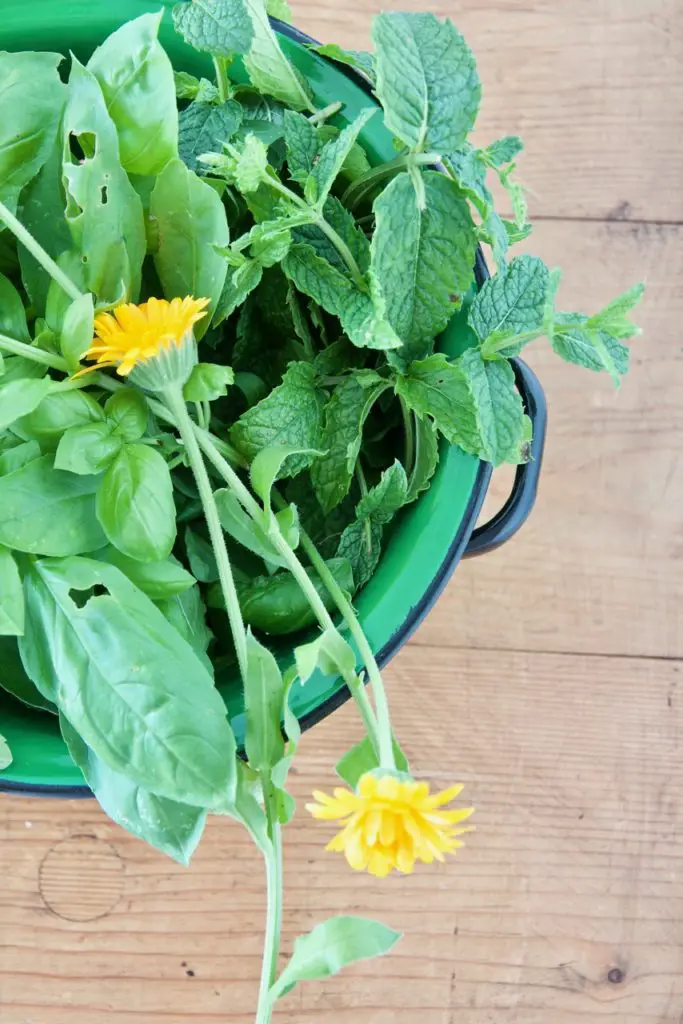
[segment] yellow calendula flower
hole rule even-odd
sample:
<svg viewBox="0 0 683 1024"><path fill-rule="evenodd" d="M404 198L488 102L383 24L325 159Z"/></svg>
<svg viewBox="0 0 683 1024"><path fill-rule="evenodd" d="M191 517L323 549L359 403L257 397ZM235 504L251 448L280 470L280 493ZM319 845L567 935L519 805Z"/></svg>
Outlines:
<svg viewBox="0 0 683 1024"><path fill-rule="evenodd" d="M432 795L427 783L369 771L361 777L355 792L340 787L335 789L333 797L316 790L313 795L316 802L306 806L314 817L323 820L335 820L344 826L328 845L326 849L344 853L349 864L355 870L365 870L378 877L385 877L394 869L404 873L412 873L417 860L430 864L435 859L444 861L444 854L455 852L463 843L456 837L472 829L460 826L473 812L473 808L448 810L444 807L458 796L463 787L459 785Z"/></svg>
<svg viewBox="0 0 683 1024"><path fill-rule="evenodd" d="M82 358L95 360L94 364L80 371L81 374L107 367L115 367L119 375L128 376L136 369L152 361L175 356L182 349L194 344L192 331L195 324L207 315L206 310L210 300L205 298L197 299L190 296L169 300L152 298L140 305L129 303L118 306L110 313L101 313L95 319L95 337L91 346Z"/></svg>

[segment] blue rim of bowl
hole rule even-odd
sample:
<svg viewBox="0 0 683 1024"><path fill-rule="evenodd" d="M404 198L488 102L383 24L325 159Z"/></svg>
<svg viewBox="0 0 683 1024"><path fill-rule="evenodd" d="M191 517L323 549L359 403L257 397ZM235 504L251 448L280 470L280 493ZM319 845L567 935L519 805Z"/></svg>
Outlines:
<svg viewBox="0 0 683 1024"><path fill-rule="evenodd" d="M408 616L376 655L379 668L384 667L399 651L422 623L434 606L461 559L479 516L490 482L493 467L480 460L469 501L455 536L436 575ZM88 786L54 786L0 780L0 792L29 796L50 796L54 798L71 799L89 798L94 796ZM299 720L301 729L305 732L326 718L350 699L351 693L343 683L336 692ZM316 40L292 26L276 19L271 20L277 32L305 46L319 45ZM373 96L372 83L363 73L352 67L323 58L352 80L369 95ZM482 252L478 248L475 265L475 282L480 289L490 275Z"/></svg>

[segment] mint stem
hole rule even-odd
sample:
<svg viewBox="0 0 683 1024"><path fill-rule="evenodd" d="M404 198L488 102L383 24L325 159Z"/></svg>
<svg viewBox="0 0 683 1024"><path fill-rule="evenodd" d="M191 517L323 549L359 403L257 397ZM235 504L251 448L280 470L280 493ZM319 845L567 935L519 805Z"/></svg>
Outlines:
<svg viewBox="0 0 683 1024"><path fill-rule="evenodd" d="M335 101L312 115L308 119L310 124L315 126L322 124L341 110L343 105L340 101Z"/></svg>
<svg viewBox="0 0 683 1024"><path fill-rule="evenodd" d="M382 181L412 167L415 168L421 165L432 165L440 162L440 156L437 152L410 154L399 156L393 160L372 169L349 186L342 198L343 203L351 212L363 200L369 191Z"/></svg>
<svg viewBox="0 0 683 1024"><path fill-rule="evenodd" d="M226 58L217 56L213 56L213 61L217 83L219 100L221 104L225 104L230 97L230 85L227 72Z"/></svg>
<svg viewBox="0 0 683 1024"><path fill-rule="evenodd" d="M0 201L0 220L4 221L8 228L33 256L69 297L75 300L80 298L82 293L36 240L4 204Z"/></svg>
<svg viewBox="0 0 683 1024"><path fill-rule="evenodd" d="M347 266L356 285L360 291L367 292L367 285L358 265L354 257L349 248L341 237L329 224L320 212L314 223L321 230L337 249Z"/></svg>

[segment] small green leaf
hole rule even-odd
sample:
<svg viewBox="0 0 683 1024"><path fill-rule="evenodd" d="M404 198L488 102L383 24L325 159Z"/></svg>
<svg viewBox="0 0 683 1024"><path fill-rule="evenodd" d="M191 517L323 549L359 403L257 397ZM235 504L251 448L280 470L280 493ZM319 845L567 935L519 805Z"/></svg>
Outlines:
<svg viewBox="0 0 683 1024"><path fill-rule="evenodd" d="M275 658L263 645L258 642L249 629L247 636L247 670L244 686L245 711L247 720L245 743L245 749L250 766L256 771L268 771L285 756L285 743L282 731L281 719L285 689L283 678Z"/></svg>
<svg viewBox="0 0 683 1024"><path fill-rule="evenodd" d="M348 248L355 260L362 274L366 274L370 266L370 244L368 238L357 224L353 216L334 195L329 195L324 205L323 212L326 222L339 236ZM337 248L315 223L296 227L292 233L295 242L306 244L314 249L317 255L328 261L350 281L354 280L349 269Z"/></svg>
<svg viewBox="0 0 683 1024"><path fill-rule="evenodd" d="M219 325L235 311L259 285L263 277L263 267L255 260L249 260L237 269L228 268L224 286L217 304L213 320L214 327Z"/></svg>
<svg viewBox="0 0 683 1024"><path fill-rule="evenodd" d="M41 456L41 451L40 446L37 441L32 440L20 444L5 451L0 454L0 476L5 476L16 471Z"/></svg>
<svg viewBox="0 0 683 1024"><path fill-rule="evenodd" d="M6 769L13 763L13 757L6 739L0 734L0 772Z"/></svg>
<svg viewBox="0 0 683 1024"><path fill-rule="evenodd" d="M304 185L312 171L321 149L321 142L315 128L307 117L295 111L285 110L285 140L287 151L287 161L289 176L299 184Z"/></svg>
<svg viewBox="0 0 683 1024"><path fill-rule="evenodd" d="M336 551L337 557L344 559L350 564L356 591L361 588L372 578L377 567L381 554L381 546L383 530L381 525L370 520L369 531L366 523L355 521L345 528L340 538Z"/></svg>
<svg viewBox="0 0 683 1024"><path fill-rule="evenodd" d="M366 737L345 754L336 765L336 772L352 789L356 788L361 777L368 772L373 771L380 767L378 756L369 737ZM394 737L393 742L394 753L397 769L402 772L409 772L408 760Z"/></svg>
<svg viewBox="0 0 683 1024"><path fill-rule="evenodd" d="M274 546L268 535L265 524L256 523L244 510L233 493L226 488L214 492L222 527L237 542L272 565L281 566L285 564L282 557ZM298 519L290 509L277 513L278 522L290 547L297 548L299 541L299 528Z"/></svg>
<svg viewBox="0 0 683 1024"><path fill-rule="evenodd" d="M309 933L296 939L293 955L271 989L272 999L278 999L302 981L323 979L332 976L349 964L383 955L389 952L401 938L400 934L380 923L366 918L341 916L332 918L318 925Z"/></svg>
<svg viewBox="0 0 683 1024"><path fill-rule="evenodd" d="M157 175L178 152L178 120L172 64L157 38L163 11L143 15L124 24L96 49L87 65L99 82L108 110L118 132L121 162L128 174Z"/></svg>
<svg viewBox="0 0 683 1024"><path fill-rule="evenodd" d="M478 429L473 399L466 377L461 368L449 362L443 353L437 353L423 360L412 363L405 375L399 375L396 380L396 392L416 414L420 418L427 416L433 419L440 432L452 443L458 444L472 454L478 454L481 448L481 440Z"/></svg>
<svg viewBox="0 0 683 1024"><path fill-rule="evenodd" d="M587 327L589 319L581 314L557 313L554 318L551 331L551 341L554 352L567 362L597 372L601 372L612 369L619 376L625 375L629 368L630 353L628 348L607 332ZM594 344L597 336L608 355L612 367L607 367L603 355Z"/></svg>
<svg viewBox="0 0 683 1024"><path fill-rule="evenodd" d="M441 21L433 14L391 12L378 15L374 21L372 34L376 49L377 81L376 92L384 108L386 127L414 151L433 150L442 154L458 149L474 126L480 104L481 88L474 57L462 36L449 19Z"/></svg>
<svg viewBox="0 0 683 1024"><path fill-rule="evenodd" d="M7 636L18 636L24 633L24 598L21 580L16 563L10 550L0 545L0 635Z"/></svg>
<svg viewBox="0 0 683 1024"><path fill-rule="evenodd" d="M107 422L96 422L68 429L61 438L56 452L54 465L56 469L82 475L87 475L101 473L108 467L119 452L123 443L122 438L112 433L112 425Z"/></svg>
<svg viewBox="0 0 683 1024"><path fill-rule="evenodd" d="M484 152L485 158L490 165L497 168L509 163L515 159L524 148L522 140L517 136L506 136L489 145Z"/></svg>
<svg viewBox="0 0 683 1024"><path fill-rule="evenodd" d="M253 36L249 49L244 58L244 63L252 83L258 91L274 97L295 110L314 109L310 87L301 75L287 59L269 22L265 0L243 0L251 20Z"/></svg>
<svg viewBox="0 0 683 1024"><path fill-rule="evenodd" d="M28 344L32 340L27 325L26 312L20 294L10 280L0 273L0 332L4 333L15 339Z"/></svg>
<svg viewBox="0 0 683 1024"><path fill-rule="evenodd" d="M195 101L180 113L178 143L180 156L190 170L201 174L203 170L197 159L206 153L221 153L223 143L232 140L242 121L242 107L234 99L223 104Z"/></svg>
<svg viewBox="0 0 683 1024"><path fill-rule="evenodd" d="M39 441L43 449L55 450L63 434L71 427L104 421L104 412L92 396L82 389L67 391L51 391L31 413L23 417L20 424L23 436Z"/></svg>
<svg viewBox="0 0 683 1024"><path fill-rule="evenodd" d="M295 648L295 662L298 676L302 684L306 684L318 667L325 676L340 675L346 677L355 672L356 656L350 645L341 635L336 628L327 627L315 640Z"/></svg>
<svg viewBox="0 0 683 1024"><path fill-rule="evenodd" d="M466 377L473 397L479 434L481 439L480 457L496 466L506 462L516 464L525 461L522 448L525 440L525 416L523 403L515 383L514 373L508 360L485 360L478 349L469 349L458 359L458 365Z"/></svg>
<svg viewBox="0 0 683 1024"><path fill-rule="evenodd" d="M379 483L368 492L357 505L356 514L359 521L363 522L367 520L380 525L386 525L406 502L408 486L408 482L403 467L399 461L395 460L392 466L383 472Z"/></svg>
<svg viewBox="0 0 683 1024"><path fill-rule="evenodd" d="M149 409L143 395L134 388L126 388L118 391L109 397L104 406L104 411L108 421L112 424L113 432L127 442L135 441L142 437L146 431L149 417Z"/></svg>
<svg viewBox="0 0 683 1024"><path fill-rule="evenodd" d="M512 260L508 266L486 281L472 303L469 314L469 323L483 344L490 335L504 331L511 336L538 331L542 328L548 281L548 269L540 259L524 255Z"/></svg>
<svg viewBox="0 0 683 1024"><path fill-rule="evenodd" d="M166 462L158 452L144 444L130 443L121 450L102 478L97 495L97 513L98 519L109 541L123 553L141 562L152 562L164 559L170 555L176 536L175 510L171 477Z"/></svg>
<svg viewBox="0 0 683 1024"><path fill-rule="evenodd" d="M627 316L641 300L644 294L645 288L644 283L639 283L618 297L589 319L589 326L607 333L617 340L626 340L640 333L641 329L630 321Z"/></svg>
<svg viewBox="0 0 683 1024"><path fill-rule="evenodd" d="M234 383L234 372L230 367L218 364L206 363L199 363L194 368L183 390L184 397L188 401L196 402L213 401L226 396L228 387Z"/></svg>
<svg viewBox="0 0 683 1024"><path fill-rule="evenodd" d="M270 509L272 487L277 479L284 476L294 475L289 468L286 472L285 465L296 456L302 456L307 460L321 456L323 452L313 449L303 449L289 445L280 445L262 449L255 457L250 468L250 480L254 490L264 503L266 510Z"/></svg>
<svg viewBox="0 0 683 1024"><path fill-rule="evenodd" d="M322 56L354 68L364 74L375 84L375 59L373 54L365 51L347 50L334 43L329 44L310 46L312 50Z"/></svg>
<svg viewBox="0 0 683 1024"><path fill-rule="evenodd" d="M268 163L267 146L251 132L246 137L242 150L238 158L235 173L235 181L240 192L245 193L255 192L258 188L266 174Z"/></svg>
<svg viewBox="0 0 683 1024"><path fill-rule="evenodd" d="M164 600L157 600L156 605L168 621L193 650L209 674L213 679L214 671L213 665L207 653L213 636L206 623L206 610L199 587L195 585Z"/></svg>
<svg viewBox="0 0 683 1024"><path fill-rule="evenodd" d="M438 465L439 457L438 434L435 424L429 417L415 417L415 442L414 465L409 481L408 491L406 497L406 504L414 501L421 493L427 489Z"/></svg>
<svg viewBox="0 0 683 1024"><path fill-rule="evenodd" d="M25 228L52 258L56 259L72 245L71 236L64 216L66 203L62 181L62 152L61 139L56 139L48 158L37 176L25 186L21 194L18 217ZM52 279L44 268L22 244L17 246L22 280L36 313L41 316L45 314L47 296ZM0 313L0 322L5 317Z"/></svg>
<svg viewBox="0 0 683 1024"><path fill-rule="evenodd" d="M267 0L267 12L269 17L276 18L288 24L293 24L293 15L288 0Z"/></svg>
<svg viewBox="0 0 683 1024"><path fill-rule="evenodd" d="M312 169L305 183L305 196L308 201L322 209L329 193L359 135L371 118L378 113L377 108L373 107L362 110L353 123L349 125L333 140L326 143L312 163Z"/></svg>
<svg viewBox="0 0 683 1024"><path fill-rule="evenodd" d="M0 430L5 430L17 420L33 412L46 397L53 383L48 377L40 379L19 379L0 386Z"/></svg>
<svg viewBox="0 0 683 1024"><path fill-rule="evenodd" d="M209 583L216 582L219 578L215 555L212 547L204 538L188 527L185 533L185 542L189 564L193 574L200 582Z"/></svg>
<svg viewBox="0 0 683 1024"><path fill-rule="evenodd" d="M72 370L76 369L85 352L92 346L94 331L94 306L92 294L88 293L75 300L68 308L65 314L60 337L60 348L63 355Z"/></svg>
<svg viewBox="0 0 683 1024"><path fill-rule="evenodd" d="M253 32L251 21L243 0L191 0L175 4L171 12L175 28L194 49L210 53L215 56L231 57L235 53L246 53L252 42Z"/></svg>
<svg viewBox="0 0 683 1024"><path fill-rule="evenodd" d="M97 553L97 559L115 566L136 586L153 601L164 601L183 593L191 588L196 582L193 576L185 570L179 561L172 556L167 559L154 562L142 562L128 557L111 545Z"/></svg>

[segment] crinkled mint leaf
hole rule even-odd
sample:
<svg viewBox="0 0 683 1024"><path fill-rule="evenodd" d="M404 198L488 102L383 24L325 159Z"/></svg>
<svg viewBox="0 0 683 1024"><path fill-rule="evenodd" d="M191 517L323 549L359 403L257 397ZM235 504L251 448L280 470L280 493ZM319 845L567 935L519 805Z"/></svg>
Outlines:
<svg viewBox="0 0 683 1024"><path fill-rule="evenodd" d="M644 296L645 287L643 283L639 283L616 298L600 311L590 318L590 326L609 333L613 338L625 340L641 333L641 329L628 319L627 314L631 312Z"/></svg>
<svg viewBox="0 0 683 1024"><path fill-rule="evenodd" d="M397 393L415 413L420 418L427 416L432 418L440 432L452 443L458 444L467 452L477 455L481 449L481 440L477 424L474 402L467 378L461 368L449 362L443 353L437 353L423 360L412 363L406 373L397 376L395 387Z"/></svg>
<svg viewBox="0 0 683 1024"><path fill-rule="evenodd" d="M272 96L296 110L314 109L312 93L308 84L288 60L281 49L277 38L270 24L264 0L242 0L250 18L254 37L243 60L252 83L258 90Z"/></svg>
<svg viewBox="0 0 683 1024"><path fill-rule="evenodd" d="M522 448L526 438L525 413L521 397L516 387L514 373L509 362L505 359L483 360L479 349L469 349L458 359L458 365L465 375L473 397L478 429L481 440L480 457L496 466L505 463L517 464L526 460Z"/></svg>
<svg viewBox="0 0 683 1024"><path fill-rule="evenodd" d="M269 146L280 139L284 138L286 107L271 97L261 95L255 92L240 93L240 102L243 112L242 124L238 134L244 137L251 132L264 143Z"/></svg>
<svg viewBox="0 0 683 1024"><path fill-rule="evenodd" d="M335 43L311 46L310 48L320 55L339 63L352 67L361 72L375 85L376 73L374 55L366 51L350 50L345 49Z"/></svg>
<svg viewBox="0 0 683 1024"><path fill-rule="evenodd" d="M325 144L313 164L310 174L305 184L305 194L308 201L322 207L334 183L358 138L359 134L372 117L378 113L377 108L373 107L361 111L357 118L340 133L337 138Z"/></svg>
<svg viewBox="0 0 683 1024"><path fill-rule="evenodd" d="M285 445L312 450L322 450L322 434L324 395L316 388L316 370L308 363L292 363L286 373L281 385L277 387L264 399L245 413L232 428L230 434L232 442L245 457L251 460L264 448ZM300 455L289 458L286 465L287 475L295 475L310 465L314 457L310 455Z"/></svg>
<svg viewBox="0 0 683 1024"><path fill-rule="evenodd" d="M370 521L380 525L386 525L407 501L408 483L404 468L399 461L395 460L393 464L382 473L379 483L368 492L357 505L356 512L357 517L360 522Z"/></svg>
<svg viewBox="0 0 683 1024"><path fill-rule="evenodd" d="M608 371L613 368L620 377L629 372L630 350L616 338L607 332L599 329L587 329L588 318L580 314L564 313L556 313L554 320L551 337L552 346L555 353L568 362L597 372ZM607 352L613 367L607 367L601 354L593 341L596 333Z"/></svg>
<svg viewBox="0 0 683 1024"><path fill-rule="evenodd" d="M356 142L351 148L341 168L339 176L349 183L353 182L369 173L372 169L365 150L360 142ZM321 143L327 143L337 138L341 130L332 124L326 123L318 127L317 133Z"/></svg>
<svg viewBox="0 0 683 1024"><path fill-rule="evenodd" d="M207 102L194 102L180 113L179 126L179 156L191 170L201 173L203 169L198 162L198 157L211 152L221 153L223 142L230 141L238 130L242 121L242 106L233 99L221 105Z"/></svg>
<svg viewBox="0 0 683 1024"><path fill-rule="evenodd" d="M254 33L250 17L245 7L244 0L190 0L176 4L172 11L172 15L175 28L194 49L211 53L211 55L229 57L236 53L246 53L252 43Z"/></svg>
<svg viewBox="0 0 683 1024"><path fill-rule="evenodd" d="M514 258L505 269L500 271L485 283L473 301L470 311L468 321L482 343L492 334L504 332L512 336L538 330L542 328L549 273L544 263L536 257L525 255Z"/></svg>
<svg viewBox="0 0 683 1024"><path fill-rule="evenodd" d="M434 422L428 417L421 418L415 417L415 446L414 461L406 497L406 503L412 502L423 492L427 490L438 465L439 455L438 433Z"/></svg>
<svg viewBox="0 0 683 1024"><path fill-rule="evenodd" d="M251 292L260 284L263 274L263 266L255 260L247 260L239 269L229 268L227 274L224 286L218 301L212 323L215 327L220 324L230 316L237 308L243 304Z"/></svg>
<svg viewBox="0 0 683 1024"><path fill-rule="evenodd" d="M377 523L370 521L369 531L365 523L355 521L348 526L341 535L337 549L337 556L345 559L350 563L356 588L361 589L373 576L381 555L381 546L383 527Z"/></svg>
<svg viewBox="0 0 683 1024"><path fill-rule="evenodd" d="M444 330L472 283L476 249L476 234L467 203L455 183L441 173L429 171L423 175L426 203L424 211L419 209L415 190L408 174L397 175L374 203L376 227L372 243L372 266L386 304L386 317L404 344L398 355L405 363L424 356L429 352L435 338Z"/></svg>
<svg viewBox="0 0 683 1024"><path fill-rule="evenodd" d="M433 150L442 154L458 150L475 124L480 102L481 88L474 57L462 36L449 19L441 21L432 13L381 13L374 21L372 34L376 49L377 77L377 93L384 108L386 127L414 151Z"/></svg>
<svg viewBox="0 0 683 1024"><path fill-rule="evenodd" d="M284 116L285 141L287 150L287 161L289 176L300 184L304 184L312 171L314 163L319 154L322 145L315 128L307 118L297 111L287 110Z"/></svg>
<svg viewBox="0 0 683 1024"><path fill-rule="evenodd" d="M334 195L330 195L325 202L323 213L326 221L333 228L350 250L362 274L368 271L370 264L370 243L366 235L357 225L353 216ZM319 256L331 263L347 277L350 278L350 272L336 247L316 224L311 224L298 227L293 231L294 240L311 246Z"/></svg>
<svg viewBox="0 0 683 1024"><path fill-rule="evenodd" d="M235 172L235 179L238 189L243 193L251 193L256 191L264 178L268 165L267 146L253 134L249 134L246 138L242 150L237 159L237 164Z"/></svg>
<svg viewBox="0 0 683 1024"><path fill-rule="evenodd" d="M327 453L314 463L311 470L311 478L320 505L326 514L338 506L349 491L361 446L363 426L376 400L389 385L383 383L369 389L364 388L354 376L350 376L337 385L325 408L325 422L321 447Z"/></svg>
<svg viewBox="0 0 683 1024"><path fill-rule="evenodd" d="M513 161L518 154L523 150L524 145L521 139L517 136L506 136L489 145L484 151L485 158L490 165L497 168L505 165Z"/></svg>

